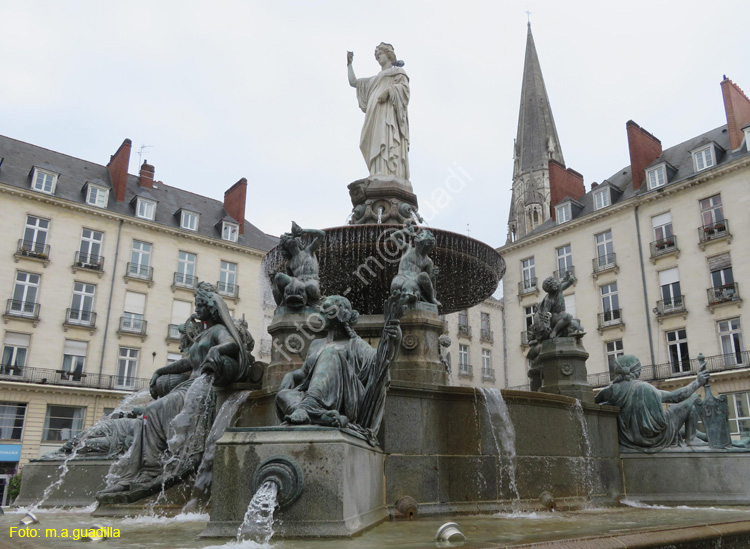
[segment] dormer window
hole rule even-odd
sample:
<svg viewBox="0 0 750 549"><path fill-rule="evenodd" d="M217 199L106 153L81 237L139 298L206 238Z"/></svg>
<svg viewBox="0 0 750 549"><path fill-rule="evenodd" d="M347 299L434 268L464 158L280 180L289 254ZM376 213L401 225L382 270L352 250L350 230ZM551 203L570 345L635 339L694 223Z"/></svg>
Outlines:
<svg viewBox="0 0 750 549"><path fill-rule="evenodd" d="M654 189L660 187L666 184L667 180L666 171L666 166L662 164L646 171L647 178L648 182L648 189Z"/></svg>
<svg viewBox="0 0 750 549"><path fill-rule="evenodd" d="M137 199L136 212L136 216L140 218L150 220L154 220L155 214L156 202L139 197Z"/></svg>
<svg viewBox="0 0 750 549"><path fill-rule="evenodd" d="M694 168L696 172L702 171L715 165L713 145L711 144L692 152L693 154Z"/></svg>
<svg viewBox="0 0 750 549"><path fill-rule="evenodd" d="M198 227L199 214L197 213L182 209L181 214L181 228L192 231L197 231Z"/></svg>
<svg viewBox="0 0 750 549"><path fill-rule="evenodd" d="M237 242L238 238L239 231L239 227L237 224L224 221L222 224L222 239L233 242Z"/></svg>
<svg viewBox="0 0 750 549"><path fill-rule="evenodd" d="M32 174L32 179L31 188L37 191L49 194L54 194L58 175L56 173L35 167Z"/></svg>
<svg viewBox="0 0 750 549"><path fill-rule="evenodd" d="M88 182L86 192L86 202L87 204L102 208L106 208L108 200L109 189Z"/></svg>
<svg viewBox="0 0 750 549"><path fill-rule="evenodd" d="M571 207L570 203L566 203L555 207L556 219L557 224L565 223L571 220Z"/></svg>
<svg viewBox="0 0 750 549"><path fill-rule="evenodd" d="M744 128L745 140L745 147L748 152L750 152L750 126L748 126Z"/></svg>
<svg viewBox="0 0 750 549"><path fill-rule="evenodd" d="M609 188L605 188L595 192L594 195L594 203L595 211L611 205L611 197Z"/></svg>

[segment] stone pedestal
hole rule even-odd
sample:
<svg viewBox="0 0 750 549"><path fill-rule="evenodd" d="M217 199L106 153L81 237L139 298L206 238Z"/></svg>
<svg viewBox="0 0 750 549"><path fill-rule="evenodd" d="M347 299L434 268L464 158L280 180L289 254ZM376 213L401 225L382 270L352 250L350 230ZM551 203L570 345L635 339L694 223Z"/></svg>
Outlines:
<svg viewBox="0 0 750 549"><path fill-rule="evenodd" d="M322 329L323 325L316 308L307 307L298 312L288 311L281 305L268 328L268 332L272 337L271 360L263 377L262 387L271 391L277 390L285 374L301 367L311 342L316 338L325 336L326 332Z"/></svg>
<svg viewBox="0 0 750 549"><path fill-rule="evenodd" d="M406 221L412 219L411 211L417 211L418 207L417 196L413 193L410 181L389 177L373 176L353 182L348 186L353 206L352 217L349 224L402 224Z"/></svg>
<svg viewBox="0 0 750 549"><path fill-rule="evenodd" d="M556 394L573 397L585 403L594 404L594 398L593 390L587 379L587 372L585 362L589 355L583 346L580 338L568 337L562 337L543 341L541 350L536 362L541 363L542 375L542 383L541 392Z"/></svg>
<svg viewBox="0 0 750 549"><path fill-rule="evenodd" d="M49 496L42 507L70 507L87 506L96 502L95 494L106 486L105 477L113 461L109 459L94 458L90 459L72 459L67 462L68 471L60 485L50 492ZM33 460L23 467L23 479L19 496L15 502L16 506L29 506L41 500L45 490L60 478L60 468L64 460Z"/></svg>
<svg viewBox="0 0 750 549"><path fill-rule="evenodd" d="M252 481L258 467L265 461L276 456L296 462L300 469L303 486L298 499L275 512L275 537L350 537L388 518L388 512L385 501L384 456L380 449L371 447L364 441L333 428L310 426L295 427L237 428L228 430L218 442L214 464L214 479L210 520L202 537L235 537L253 494Z"/></svg>

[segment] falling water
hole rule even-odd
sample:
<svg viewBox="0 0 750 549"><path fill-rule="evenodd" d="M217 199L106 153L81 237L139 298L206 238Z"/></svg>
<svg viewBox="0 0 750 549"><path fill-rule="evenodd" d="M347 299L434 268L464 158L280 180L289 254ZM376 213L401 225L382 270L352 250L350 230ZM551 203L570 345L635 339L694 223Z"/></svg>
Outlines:
<svg viewBox="0 0 750 549"><path fill-rule="evenodd" d="M29 512L35 513L47 500L53 491L59 487L63 482L69 470L68 463L71 460L75 458L79 450L85 446L87 436L84 434L75 444L71 453L66 457L61 465L57 469L59 473L58 479L47 487L44 491L40 500L32 505L29 509Z"/></svg>
<svg viewBox="0 0 750 549"><path fill-rule="evenodd" d="M379 208L378 206L378 216L377 223L380 224L382 223L382 214L384 209L381 205Z"/></svg>
<svg viewBox="0 0 750 549"><path fill-rule="evenodd" d="M426 220L418 216L418 215L414 209L411 209L410 212L411 216L417 226L418 225L424 224L429 226L429 225Z"/></svg>
<svg viewBox="0 0 750 549"><path fill-rule="evenodd" d="M594 470L592 456L592 447L588 431L587 423L582 405L577 399L572 409L572 413L579 423L581 430L581 444L583 453L578 470L580 475L587 498L590 498L594 489Z"/></svg>
<svg viewBox="0 0 750 549"><path fill-rule="evenodd" d="M277 503L278 486L275 482L268 480L263 483L258 489L250 502L242 523L238 529L237 534L238 543L244 539L252 539L257 542L266 545L273 535L273 516Z"/></svg>
<svg viewBox="0 0 750 549"><path fill-rule="evenodd" d="M500 391L494 388L478 388L483 395L489 419L490 429L497 449L498 459L505 462L505 469L508 473L510 489L515 496L516 501L520 499L516 479L516 464L515 431L509 415L507 406ZM498 478L498 485L502 482Z"/></svg>
<svg viewBox="0 0 750 549"><path fill-rule="evenodd" d="M250 390L235 392L228 396L218 412L207 437L202 461L198 469L197 476L193 489L193 496L184 509L194 510L201 499L205 500L210 493L210 488L212 481L212 471L217 441L222 436L233 419L238 409L247 400Z"/></svg>

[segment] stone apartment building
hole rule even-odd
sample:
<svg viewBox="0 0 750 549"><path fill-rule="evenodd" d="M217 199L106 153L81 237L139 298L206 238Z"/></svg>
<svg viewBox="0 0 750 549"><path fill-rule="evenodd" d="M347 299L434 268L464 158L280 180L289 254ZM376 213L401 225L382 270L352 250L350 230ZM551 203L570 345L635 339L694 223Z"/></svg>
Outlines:
<svg viewBox="0 0 750 549"><path fill-rule="evenodd" d="M137 176L128 173L132 142L125 140L106 166L82 160L6 137L0 137L0 233L0 251L6 259L0 263L0 286L3 308L0 375L0 475L7 475L18 466L55 448L115 408L124 396L146 388L153 371L180 356L178 327L193 311L193 289L199 280L215 283L236 317L245 317L256 340L256 357L271 353L258 288L262 256L277 242L244 219L247 182L244 178L228 188L222 201L187 192L154 179L154 167L144 162Z"/></svg>
<svg viewBox="0 0 750 549"><path fill-rule="evenodd" d="M562 278L570 270L578 281L564 293L567 309L580 319L587 333L583 342L590 355L587 364L591 385L601 388L610 382L614 358L624 353L638 355L643 365L642 377L664 388L676 388L692 380L697 372L699 352L706 356L714 393L728 395L732 433L737 436L750 433L750 359L742 329L750 324L743 316L743 294L750 286L750 251L748 211L750 197L750 100L735 83L725 77L720 86L727 123L665 149L656 137L631 120L626 124L630 164L586 191L582 176L564 164L530 30L529 35L517 142L517 160L506 244L500 248L508 269L503 281L507 335L509 387L526 385L528 332L535 305L543 298L542 281L550 275ZM526 139L527 133L535 133L535 140Z"/></svg>

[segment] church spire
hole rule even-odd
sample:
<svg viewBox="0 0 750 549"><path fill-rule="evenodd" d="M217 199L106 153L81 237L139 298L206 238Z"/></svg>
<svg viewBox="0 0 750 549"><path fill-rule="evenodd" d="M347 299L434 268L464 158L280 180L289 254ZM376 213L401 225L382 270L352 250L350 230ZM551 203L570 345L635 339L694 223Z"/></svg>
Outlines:
<svg viewBox="0 0 750 549"><path fill-rule="evenodd" d="M514 146L513 195L509 218L509 242L521 238L550 217L550 191L548 165L549 160L554 160L564 165L564 160L540 66L531 29L530 21L527 25L527 37L517 134Z"/></svg>

